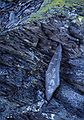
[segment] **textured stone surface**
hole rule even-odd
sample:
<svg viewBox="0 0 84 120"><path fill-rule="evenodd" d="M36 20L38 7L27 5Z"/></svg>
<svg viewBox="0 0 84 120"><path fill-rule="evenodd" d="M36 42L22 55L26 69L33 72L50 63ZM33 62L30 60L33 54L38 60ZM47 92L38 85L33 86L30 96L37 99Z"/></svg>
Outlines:
<svg viewBox="0 0 84 120"><path fill-rule="evenodd" d="M57 47L57 48L49 64L48 68L46 72L46 94L47 100L50 100L53 94L59 86L60 84L60 68L62 56L62 47L60 43Z"/></svg>
<svg viewBox="0 0 84 120"><path fill-rule="evenodd" d="M84 78L84 40L84 36L83 32L84 30L82 22L80 24L76 23L74 18L71 20L72 11L68 13L71 16L59 15L54 15L53 17L43 20L35 21L29 24L25 20L25 16L24 12L28 13L28 9L32 13L33 11L37 10L43 1L37 1L35 5L34 4L35 1L30 2L26 0L23 2L20 0L14 3L5 2L0 1L1 13L1 19L0 30L1 28L0 37L0 120L83 120L84 118ZM45 74L49 64L54 54L59 43L61 44L63 49L62 54L62 58L60 76L61 81L60 86L54 93L50 101L47 101L45 93ZM21 20L21 24L17 23ZM26 8L24 7L26 3ZM74 15L75 17L75 12Z"/></svg>

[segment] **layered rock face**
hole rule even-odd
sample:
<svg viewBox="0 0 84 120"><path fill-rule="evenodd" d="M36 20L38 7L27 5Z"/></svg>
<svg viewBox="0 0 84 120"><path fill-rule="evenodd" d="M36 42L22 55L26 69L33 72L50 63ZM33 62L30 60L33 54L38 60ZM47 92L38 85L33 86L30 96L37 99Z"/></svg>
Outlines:
<svg viewBox="0 0 84 120"><path fill-rule="evenodd" d="M1 21L0 30L1 28L0 37L0 120L83 120L84 118L84 61L84 34L83 22L79 25L75 22L71 21L71 18L67 18L66 16L62 15L55 15L49 18L31 22L33 23L28 23L27 19L31 13L37 11L41 5L43 1L41 0L37 1L31 0L32 1L26 0L24 2L20 0L15 2L6 2L0 1L1 13ZM47 101L45 93L45 75L49 64L59 43L62 47L62 56L60 72L60 85L58 89L54 93L50 101Z"/></svg>

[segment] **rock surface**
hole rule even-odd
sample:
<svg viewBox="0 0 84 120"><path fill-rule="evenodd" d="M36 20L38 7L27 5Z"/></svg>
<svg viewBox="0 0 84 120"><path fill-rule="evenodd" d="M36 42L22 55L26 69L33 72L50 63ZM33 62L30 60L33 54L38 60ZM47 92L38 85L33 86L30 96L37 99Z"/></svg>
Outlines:
<svg viewBox="0 0 84 120"><path fill-rule="evenodd" d="M1 12L0 37L0 120L83 120L84 118L84 72L84 33L83 23L79 24L79 22L75 22L75 18L71 19L72 11L68 13L68 16L62 14L58 15L56 14L50 18L34 21L28 24L27 19L32 12L37 11L42 4L43 0L25 0L24 2L21 0L16 1L18 2L6 2L0 1ZM61 81L60 86L54 93L50 101L47 101L45 94L45 74L49 64L54 54L59 43L61 44L63 49L62 54L61 70L60 71L61 75L60 79ZM74 15L76 15L75 10Z"/></svg>
<svg viewBox="0 0 84 120"><path fill-rule="evenodd" d="M53 94L59 86L60 84L60 67L62 56L62 47L60 43L57 47L57 48L49 64L48 68L46 72L46 83L45 81L46 87L46 97L48 101L51 99Z"/></svg>

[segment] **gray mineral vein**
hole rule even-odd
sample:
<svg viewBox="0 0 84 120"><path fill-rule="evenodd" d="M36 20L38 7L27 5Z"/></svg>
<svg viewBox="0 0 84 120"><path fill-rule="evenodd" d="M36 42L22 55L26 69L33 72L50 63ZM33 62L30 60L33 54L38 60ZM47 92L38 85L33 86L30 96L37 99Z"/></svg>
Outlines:
<svg viewBox="0 0 84 120"><path fill-rule="evenodd" d="M57 48L55 53L52 58L47 71L46 72L46 94L47 100L50 100L55 90L57 89L60 84L60 74L59 76L60 69L60 65L62 53L62 48L60 44Z"/></svg>

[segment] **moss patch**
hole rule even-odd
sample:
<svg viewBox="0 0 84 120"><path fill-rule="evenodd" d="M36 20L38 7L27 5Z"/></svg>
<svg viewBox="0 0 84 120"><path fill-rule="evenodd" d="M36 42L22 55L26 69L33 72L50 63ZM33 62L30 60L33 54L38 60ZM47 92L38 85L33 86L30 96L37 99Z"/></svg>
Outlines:
<svg viewBox="0 0 84 120"><path fill-rule="evenodd" d="M61 9L64 13L63 8L64 5L69 7L73 7L78 5L82 5L83 7L84 3L84 0L44 0L44 1L40 8L36 13L32 13L30 16L29 20L27 21L31 21L30 22L35 20L42 19L49 17L53 15L53 12L50 16L49 11L51 11L53 9L57 9L57 5L60 9L60 11Z"/></svg>
<svg viewBox="0 0 84 120"><path fill-rule="evenodd" d="M29 21L31 21L41 19L48 17L44 15L47 14L50 9L51 11L51 9L56 7L57 6L63 6L65 2L64 1L66 0L44 0L43 4L42 5L39 10L35 13L31 14L30 19L29 17Z"/></svg>

